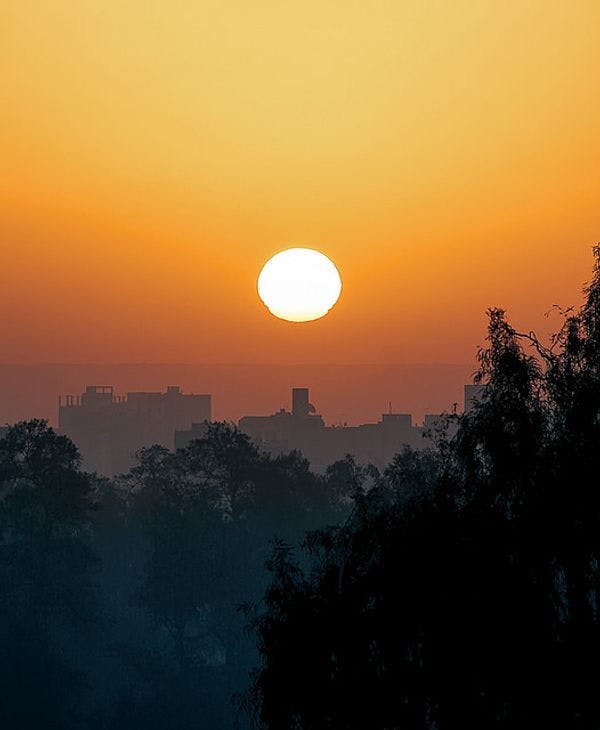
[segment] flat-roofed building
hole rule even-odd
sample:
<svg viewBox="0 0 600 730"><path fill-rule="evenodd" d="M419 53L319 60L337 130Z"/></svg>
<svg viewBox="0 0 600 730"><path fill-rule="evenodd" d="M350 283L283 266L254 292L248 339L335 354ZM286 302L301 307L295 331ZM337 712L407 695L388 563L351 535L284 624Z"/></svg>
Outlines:
<svg viewBox="0 0 600 730"><path fill-rule="evenodd" d="M211 396L206 394L184 394L178 386L168 386L165 392L130 392L123 396L115 395L113 387L104 385L89 385L80 396L66 396L59 399L59 431L70 437L80 450L83 468L109 476L128 471L135 462L135 453L143 447L158 444L173 450L176 430L189 429L192 424L211 420Z"/></svg>
<svg viewBox="0 0 600 730"><path fill-rule="evenodd" d="M379 422L352 426L326 426L323 419L309 401L309 392L307 388L293 388L292 393L292 412L283 409L270 416L245 416L239 420L240 430L249 435L258 446L273 454L288 452L295 449L302 452L316 471L322 471L330 464L351 454L360 462L374 464L382 468L404 447L422 448L428 445L423 438L423 428L413 425L411 414L389 412L383 414Z"/></svg>

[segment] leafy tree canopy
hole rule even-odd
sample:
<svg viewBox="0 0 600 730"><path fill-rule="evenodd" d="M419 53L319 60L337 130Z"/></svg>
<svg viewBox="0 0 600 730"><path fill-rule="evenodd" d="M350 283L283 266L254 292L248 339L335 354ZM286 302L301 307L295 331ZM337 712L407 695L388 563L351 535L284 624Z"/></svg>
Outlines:
<svg viewBox="0 0 600 730"><path fill-rule="evenodd" d="M418 454L407 451L397 456L372 490L358 499L343 528L315 533L304 544L312 565L304 570L291 553L279 544L270 563L272 580L254 624L263 657L248 700L258 726L275 730L379 729L436 730L545 727L592 728L600 727L600 706L597 701L600 667L600 247L596 247L594 276L581 309L564 311L564 325L546 346L532 333L517 333L501 309L489 310L488 346L480 352L476 382L485 386L482 399L471 412L457 417L457 435L440 442L438 453Z"/></svg>

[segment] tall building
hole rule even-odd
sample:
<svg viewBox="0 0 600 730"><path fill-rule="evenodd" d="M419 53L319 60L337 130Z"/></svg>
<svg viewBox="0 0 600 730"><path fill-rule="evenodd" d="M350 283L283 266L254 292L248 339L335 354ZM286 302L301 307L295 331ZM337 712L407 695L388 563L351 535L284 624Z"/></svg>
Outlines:
<svg viewBox="0 0 600 730"><path fill-rule="evenodd" d="M183 394L178 386L168 386L165 392L130 392L123 396L115 395L113 386L89 385L81 396L68 395L59 399L59 431L70 437L80 450L84 469L108 475L127 472L134 463L135 452L143 447L158 444L170 449L174 447L175 430L190 429L192 424L211 420L211 395Z"/></svg>

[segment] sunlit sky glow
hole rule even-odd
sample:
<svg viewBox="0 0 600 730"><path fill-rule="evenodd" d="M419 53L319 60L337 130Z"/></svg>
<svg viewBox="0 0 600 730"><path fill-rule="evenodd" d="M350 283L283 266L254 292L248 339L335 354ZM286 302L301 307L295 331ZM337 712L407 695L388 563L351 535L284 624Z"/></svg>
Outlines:
<svg viewBox="0 0 600 730"><path fill-rule="evenodd" d="M543 315L554 304L577 304L580 286L590 276L590 246L600 237L600 66L600 3L590 1L426 2L240 2L129 0L5 0L0 11L0 138L3 178L0 193L0 332L3 362L93 361L230 362L466 362L483 339L486 306L504 305L517 326L547 329L555 324ZM331 314L304 328L268 316L256 292L256 275L265 261L288 241L305 241L332 257L344 279L344 294Z"/></svg>

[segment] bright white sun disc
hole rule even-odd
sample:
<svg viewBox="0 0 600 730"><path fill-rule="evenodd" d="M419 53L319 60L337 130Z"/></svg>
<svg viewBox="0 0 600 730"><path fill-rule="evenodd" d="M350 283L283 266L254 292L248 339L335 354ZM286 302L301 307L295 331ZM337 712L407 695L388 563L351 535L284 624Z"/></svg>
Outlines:
<svg viewBox="0 0 600 730"><path fill-rule="evenodd" d="M276 254L264 265L258 278L258 294L271 313L279 318L294 322L303 322L310 321L323 317L337 301L341 293L342 283L338 270L328 257L316 250L307 248L290 248Z"/></svg>

